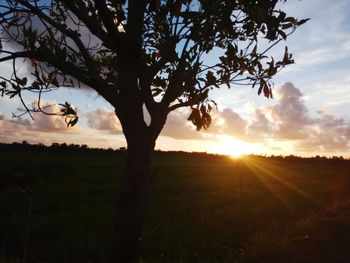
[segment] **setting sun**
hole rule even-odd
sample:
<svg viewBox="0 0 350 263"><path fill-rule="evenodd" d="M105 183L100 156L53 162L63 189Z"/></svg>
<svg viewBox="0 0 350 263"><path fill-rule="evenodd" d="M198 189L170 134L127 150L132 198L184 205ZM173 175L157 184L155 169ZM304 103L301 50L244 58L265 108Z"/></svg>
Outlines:
<svg viewBox="0 0 350 263"><path fill-rule="evenodd" d="M253 153L257 153L261 152L260 148L259 146L255 144L251 144L240 141L227 136L221 136L220 139L220 143L215 150L219 153L231 156L233 158L238 158L244 155Z"/></svg>
<svg viewBox="0 0 350 263"><path fill-rule="evenodd" d="M229 156L235 159L240 157L244 154L238 151L233 151L229 153Z"/></svg>

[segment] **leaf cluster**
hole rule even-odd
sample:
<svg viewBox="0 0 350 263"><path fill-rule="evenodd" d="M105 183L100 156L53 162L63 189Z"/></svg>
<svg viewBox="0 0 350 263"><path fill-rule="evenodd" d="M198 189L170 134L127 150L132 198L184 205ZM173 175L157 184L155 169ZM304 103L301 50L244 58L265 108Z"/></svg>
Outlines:
<svg viewBox="0 0 350 263"><path fill-rule="evenodd" d="M65 121L67 125L67 127L72 127L77 124L77 123L79 119L77 115L77 113L76 109L73 108L70 103L66 102L63 104L59 104L61 107L59 115L60 113L60 115L65 117Z"/></svg>

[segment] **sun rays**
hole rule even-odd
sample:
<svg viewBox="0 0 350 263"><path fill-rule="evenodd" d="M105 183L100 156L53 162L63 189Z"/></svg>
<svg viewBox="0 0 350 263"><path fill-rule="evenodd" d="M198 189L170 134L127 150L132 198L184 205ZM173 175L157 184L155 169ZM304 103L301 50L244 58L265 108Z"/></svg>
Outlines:
<svg viewBox="0 0 350 263"><path fill-rule="evenodd" d="M249 158L242 159L242 160L246 166L259 181L287 208L292 208L291 204L287 198L287 194L283 192L287 190L285 189L290 190L313 203L321 207L321 202L316 199L311 195L303 190L294 183L287 179L291 171L286 170L282 167L268 163L252 160ZM293 171L294 176L296 171Z"/></svg>

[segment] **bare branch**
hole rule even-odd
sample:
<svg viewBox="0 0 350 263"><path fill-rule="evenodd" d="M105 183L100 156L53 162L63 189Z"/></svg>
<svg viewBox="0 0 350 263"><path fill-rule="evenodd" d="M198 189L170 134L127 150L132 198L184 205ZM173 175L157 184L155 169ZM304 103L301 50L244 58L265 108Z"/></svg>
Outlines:
<svg viewBox="0 0 350 263"><path fill-rule="evenodd" d="M34 120L34 119L31 113L30 112L29 108L28 108L23 99L20 88L18 87L19 88L19 92L18 95L23 106L25 108L32 120ZM13 69L13 73L16 80L18 79L17 74L16 64L16 60L14 57L12 65Z"/></svg>
<svg viewBox="0 0 350 263"><path fill-rule="evenodd" d="M26 51L22 51L24 52L7 52L5 53L10 53L10 55L8 56L2 57L0 58L0 62L2 62L18 58L28 58L32 56L32 52ZM4 52L3 50L2 52Z"/></svg>
<svg viewBox="0 0 350 263"><path fill-rule="evenodd" d="M194 105L189 101L184 102L178 103L173 105L168 108L168 113L170 113L170 112L183 107L188 107Z"/></svg>

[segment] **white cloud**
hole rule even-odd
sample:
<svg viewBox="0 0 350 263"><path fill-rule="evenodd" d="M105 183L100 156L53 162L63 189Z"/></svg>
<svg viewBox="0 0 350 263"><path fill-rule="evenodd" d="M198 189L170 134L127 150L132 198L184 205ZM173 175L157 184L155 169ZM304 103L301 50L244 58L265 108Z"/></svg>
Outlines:
<svg viewBox="0 0 350 263"><path fill-rule="evenodd" d="M0 137L0 141L5 142L11 142L25 140L36 142L41 142L47 140L48 137L63 136L68 134L73 135L82 131L78 126L68 128L65 122L64 117L56 115L47 115L39 112L35 112L31 114L34 118L34 120L27 118L21 117L9 119L4 115L0 115L0 128L1 132ZM46 112L50 113L59 112L59 108L56 102L49 103L43 102L42 107L44 108L49 105L53 105L48 108L46 108Z"/></svg>
<svg viewBox="0 0 350 263"><path fill-rule="evenodd" d="M161 136L165 136L180 140L198 140L203 139L203 133L199 132L197 132L195 128L187 119L189 115L190 114L188 110L179 110L172 112L168 115L166 123L161 133Z"/></svg>
<svg viewBox="0 0 350 263"><path fill-rule="evenodd" d="M240 115L231 109L229 108L225 108L221 111L215 111L213 114L213 123L211 127L209 127L208 132L215 134L223 134L231 136L242 140L246 139L247 134L246 133L247 120L243 119Z"/></svg>
<svg viewBox="0 0 350 263"><path fill-rule="evenodd" d="M112 134L120 134L122 133L122 129L121 125L116 116L113 110L109 110L105 108L99 108L94 111L86 113L87 123L89 127L98 130L106 132Z"/></svg>
<svg viewBox="0 0 350 263"><path fill-rule="evenodd" d="M342 118L337 117L324 111L319 111L316 118L312 118L302 98L302 93L291 83L286 83L277 90L277 100L275 105L268 107L257 108L254 114L253 120L248 127L248 133L265 139L271 143L271 141L287 141L292 142L296 151L301 151L317 153L318 152L328 153L333 152L342 152L350 150L350 122Z"/></svg>

